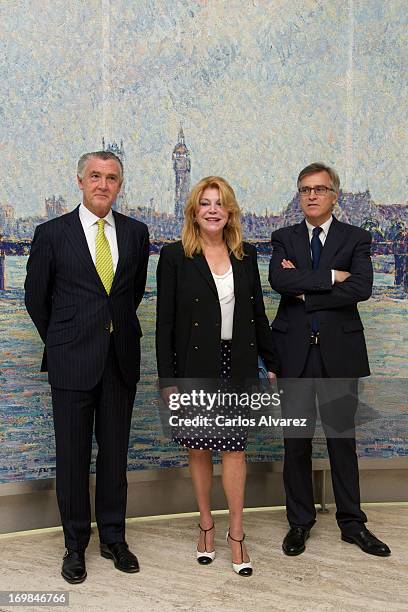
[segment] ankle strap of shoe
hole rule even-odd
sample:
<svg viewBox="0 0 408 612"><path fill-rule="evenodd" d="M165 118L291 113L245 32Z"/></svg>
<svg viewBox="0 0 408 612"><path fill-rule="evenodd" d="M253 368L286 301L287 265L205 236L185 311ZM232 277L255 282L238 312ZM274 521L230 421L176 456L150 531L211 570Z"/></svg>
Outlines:
<svg viewBox="0 0 408 612"><path fill-rule="evenodd" d="M243 538L241 539L236 539L231 536L229 530L228 533L228 537L232 540L236 542L241 543L245 540L245 533L243 534Z"/></svg>
<svg viewBox="0 0 408 612"><path fill-rule="evenodd" d="M215 527L215 526L214 522L213 524L210 528L206 529L203 529L199 523L198 525L199 529L203 532L206 533L211 530Z"/></svg>

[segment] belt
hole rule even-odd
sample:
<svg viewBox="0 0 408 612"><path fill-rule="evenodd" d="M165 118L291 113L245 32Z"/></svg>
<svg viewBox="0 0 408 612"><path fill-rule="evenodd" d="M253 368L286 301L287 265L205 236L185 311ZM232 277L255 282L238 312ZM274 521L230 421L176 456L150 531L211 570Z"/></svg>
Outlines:
<svg viewBox="0 0 408 612"><path fill-rule="evenodd" d="M319 332L312 332L309 339L309 344L312 345L316 345L320 344L320 336Z"/></svg>

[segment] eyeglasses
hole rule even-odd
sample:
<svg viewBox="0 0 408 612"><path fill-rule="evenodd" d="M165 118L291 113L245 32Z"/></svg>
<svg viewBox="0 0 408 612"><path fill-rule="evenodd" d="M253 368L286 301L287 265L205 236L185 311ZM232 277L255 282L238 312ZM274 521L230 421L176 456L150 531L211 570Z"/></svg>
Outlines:
<svg viewBox="0 0 408 612"><path fill-rule="evenodd" d="M315 194L317 196L323 195L321 196L326 195L328 191L331 191L335 193L335 189L321 185L318 185L314 187L305 186L299 188L298 191L301 197L305 197L310 195L313 190Z"/></svg>

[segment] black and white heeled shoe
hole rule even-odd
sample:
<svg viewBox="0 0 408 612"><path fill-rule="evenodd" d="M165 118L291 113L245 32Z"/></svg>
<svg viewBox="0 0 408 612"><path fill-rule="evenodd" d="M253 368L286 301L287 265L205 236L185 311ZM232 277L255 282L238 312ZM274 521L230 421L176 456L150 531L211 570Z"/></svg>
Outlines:
<svg viewBox="0 0 408 612"><path fill-rule="evenodd" d="M208 552L206 542L206 534L214 528L214 522L211 527L207 529L203 529L199 523L198 526L200 531L204 533L204 546L205 550L203 551L196 550L196 555L198 563L202 565L209 565L214 560L215 556L215 550Z"/></svg>
<svg viewBox="0 0 408 612"><path fill-rule="evenodd" d="M226 535L226 541L228 542L229 537L232 541L240 543L241 553L241 563L239 564L232 562L232 566L234 571L241 576L248 577L252 575L253 569L251 561L247 562L244 562L243 548L242 544L245 538L245 533L240 541L236 539L231 536L229 530Z"/></svg>

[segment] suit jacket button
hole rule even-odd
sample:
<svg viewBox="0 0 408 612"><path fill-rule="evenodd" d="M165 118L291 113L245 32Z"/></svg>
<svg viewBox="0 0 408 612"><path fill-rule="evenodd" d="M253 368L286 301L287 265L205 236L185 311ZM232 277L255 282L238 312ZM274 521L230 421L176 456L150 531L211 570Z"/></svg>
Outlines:
<svg viewBox="0 0 408 612"><path fill-rule="evenodd" d="M195 298L194 300L196 303L199 302L199 298Z"/></svg>
<svg viewBox="0 0 408 612"><path fill-rule="evenodd" d="M194 350L199 350L199 346L194 346Z"/></svg>
<svg viewBox="0 0 408 612"><path fill-rule="evenodd" d="M199 326L199 323L198 322L194 322L194 326L197 327Z"/></svg>
<svg viewBox="0 0 408 612"><path fill-rule="evenodd" d="M255 345L255 343L251 341L250 344L251 347L254 347Z"/></svg>
<svg viewBox="0 0 408 612"><path fill-rule="evenodd" d="M251 319L251 324L254 324L254 319Z"/></svg>
<svg viewBox="0 0 408 612"><path fill-rule="evenodd" d="M252 300L253 302L254 296L250 296L250 300Z"/></svg>

